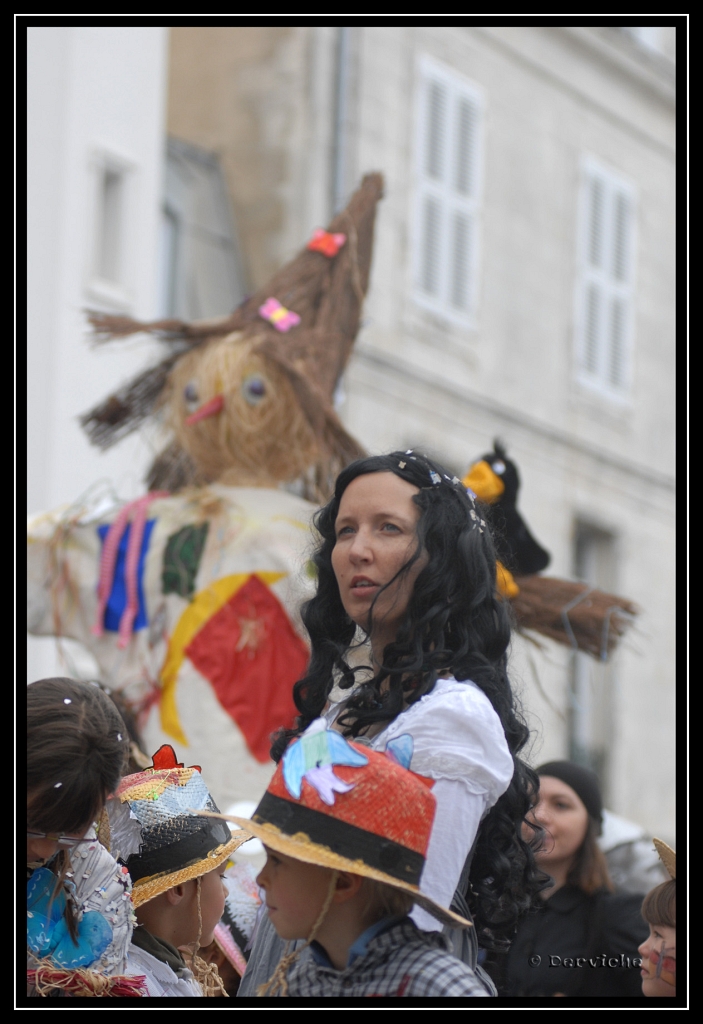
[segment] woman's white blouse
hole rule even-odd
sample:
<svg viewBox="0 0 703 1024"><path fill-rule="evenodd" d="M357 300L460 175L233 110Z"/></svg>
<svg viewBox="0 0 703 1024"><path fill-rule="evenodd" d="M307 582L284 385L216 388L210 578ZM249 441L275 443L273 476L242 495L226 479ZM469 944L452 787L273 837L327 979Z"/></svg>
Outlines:
<svg viewBox="0 0 703 1024"><path fill-rule="evenodd" d="M499 717L487 697L477 685L469 681L459 682L452 678L437 680L433 691L414 703L371 740L372 749L384 751L390 741L408 734L412 739L412 758L409 766L412 771L436 780L432 791L438 803L420 885L421 891L443 906L448 907L456 889L467 856L471 849L481 820L507 789L513 775L513 762ZM411 916L423 930L441 930L441 924L427 912L415 906ZM325 716L331 724L343 708L343 704L331 704Z"/></svg>

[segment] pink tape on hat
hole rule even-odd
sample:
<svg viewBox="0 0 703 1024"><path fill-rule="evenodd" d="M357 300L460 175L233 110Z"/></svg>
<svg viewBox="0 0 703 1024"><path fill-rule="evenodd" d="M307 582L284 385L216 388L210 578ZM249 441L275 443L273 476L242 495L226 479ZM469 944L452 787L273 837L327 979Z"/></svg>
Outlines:
<svg viewBox="0 0 703 1024"><path fill-rule="evenodd" d="M275 297L269 297L263 305L259 307L259 314L280 332L284 333L296 326L301 322L300 316L293 311L286 308Z"/></svg>

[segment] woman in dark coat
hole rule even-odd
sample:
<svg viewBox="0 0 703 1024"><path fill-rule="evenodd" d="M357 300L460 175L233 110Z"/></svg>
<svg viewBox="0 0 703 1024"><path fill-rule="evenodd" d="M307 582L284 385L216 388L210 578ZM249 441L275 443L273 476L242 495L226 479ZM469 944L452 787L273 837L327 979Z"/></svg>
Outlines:
<svg viewBox="0 0 703 1024"><path fill-rule="evenodd" d="M522 919L508 953L491 970L501 995L534 998L549 996L609 998L637 997L642 994L638 947L648 932L640 914L642 895L613 892L605 858L597 843L602 819L602 799L595 773L571 762L548 762L537 769L541 788L532 815L546 833L536 861L555 883L541 893L542 906Z"/></svg>

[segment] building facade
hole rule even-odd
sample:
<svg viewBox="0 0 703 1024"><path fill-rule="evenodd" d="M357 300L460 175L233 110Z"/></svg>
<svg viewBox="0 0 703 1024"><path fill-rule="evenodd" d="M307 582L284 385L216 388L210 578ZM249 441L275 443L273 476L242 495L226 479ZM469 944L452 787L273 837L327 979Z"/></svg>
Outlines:
<svg viewBox="0 0 703 1024"><path fill-rule="evenodd" d="M248 290L259 285L344 203L365 171L382 170L387 191L378 213L373 271L363 327L341 390L340 412L352 433L372 452L422 445L461 473L500 437L521 471L520 507L534 534L552 554L551 575L581 579L635 601L642 612L607 666L546 641L539 648L520 636L513 644L512 672L534 733L532 763L561 756L586 760L600 770L611 809L674 837L674 284L675 26L641 29L562 27L175 27L170 36L168 127L170 135L218 154L230 192Z"/></svg>
<svg viewBox="0 0 703 1024"><path fill-rule="evenodd" d="M325 225L368 171L382 171L387 188L377 216L374 261L363 323L339 396L339 411L347 427L370 452L422 446L461 474L500 437L521 472L520 509L538 541L552 553L549 575L580 579L635 601L641 612L608 665L545 641L515 636L510 670L533 733L530 761L574 756L599 768L610 808L675 843L675 627L674 496L675 68L676 28L672 24L640 29L530 26L328 27L177 26L170 29L30 29L30 295L42 298L30 304L30 512L72 501L98 478L108 478L123 498L135 497L152 452L148 435L132 438L105 455L92 451L75 418L149 357L148 341L88 354L83 311L86 306L148 317L169 313L192 318L226 313L294 254L314 228ZM30 664L29 679L48 673L47 653Z"/></svg>

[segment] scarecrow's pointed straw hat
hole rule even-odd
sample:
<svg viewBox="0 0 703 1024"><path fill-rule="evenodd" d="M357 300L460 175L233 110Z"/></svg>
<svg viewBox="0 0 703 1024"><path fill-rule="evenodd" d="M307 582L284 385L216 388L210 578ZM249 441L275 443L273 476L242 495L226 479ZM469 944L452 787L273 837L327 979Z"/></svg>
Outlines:
<svg viewBox="0 0 703 1024"><path fill-rule="evenodd" d="M335 389L349 359L359 327L363 301L368 287L376 206L384 191L381 174L367 174L344 210L334 217L320 243L321 249L309 248L311 242L227 317L189 323L175 319L141 322L125 317L94 313L89 315L96 341L116 340L142 331L154 334L171 349L159 364L138 375L80 418L92 443L104 449L135 429L155 411L173 368L185 352L236 332L253 342L255 352L274 363L292 385L297 400L317 439L326 476L333 476L346 464L365 453L358 443L347 433L332 406ZM261 313L269 301L297 315L297 324L284 333ZM159 477L159 458L149 477L150 486L168 486L168 475ZM180 485L194 481L186 465L181 471ZM174 450L165 459L178 459Z"/></svg>

